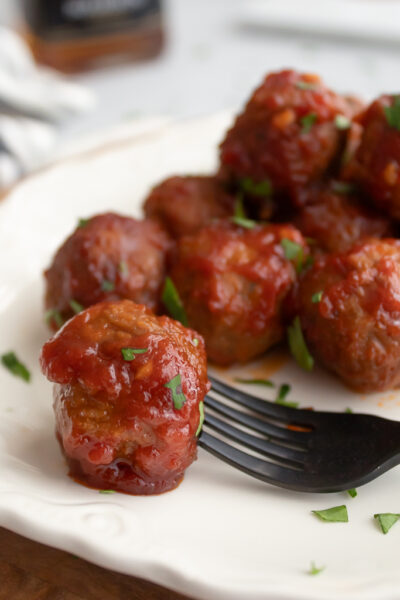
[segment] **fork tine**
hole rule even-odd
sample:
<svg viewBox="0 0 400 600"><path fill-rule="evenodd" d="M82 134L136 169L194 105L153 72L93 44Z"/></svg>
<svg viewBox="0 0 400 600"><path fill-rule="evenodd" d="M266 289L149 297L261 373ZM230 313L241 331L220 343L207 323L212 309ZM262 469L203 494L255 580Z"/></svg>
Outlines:
<svg viewBox="0 0 400 600"><path fill-rule="evenodd" d="M212 390L243 406L247 407L265 416L290 424L300 424L312 427L313 423L313 412L309 410L292 408L251 395L222 382L210 375L208 377L212 384Z"/></svg>
<svg viewBox="0 0 400 600"><path fill-rule="evenodd" d="M296 467L300 468L304 463L306 453L294 450L285 446L275 444L265 439L253 436L219 419L213 415L207 414L205 420L205 424L220 433L235 441L239 442L246 447L259 452L273 459L278 460L288 467Z"/></svg>
<svg viewBox="0 0 400 600"><path fill-rule="evenodd" d="M271 484L290 489L301 489L301 481L304 474L300 471L284 467L249 455L233 447L221 440L203 431L198 441L199 445L215 456L234 467L260 480Z"/></svg>
<svg viewBox="0 0 400 600"><path fill-rule="evenodd" d="M290 430L286 427L281 427L270 423L235 409L207 395L205 398L205 405L223 415L251 429L269 437L297 446L301 449L306 449L310 433Z"/></svg>

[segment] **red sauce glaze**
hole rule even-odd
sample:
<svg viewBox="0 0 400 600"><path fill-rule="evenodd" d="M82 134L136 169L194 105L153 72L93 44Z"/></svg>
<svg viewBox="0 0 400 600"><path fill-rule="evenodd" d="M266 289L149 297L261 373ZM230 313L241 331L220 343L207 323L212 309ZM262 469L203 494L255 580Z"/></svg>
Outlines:
<svg viewBox="0 0 400 600"><path fill-rule="evenodd" d="M161 288L165 277L167 252L170 248L172 243L167 234L158 224L152 221L141 221L111 213L93 216L85 225L77 228L58 250L49 269L45 273L46 282L45 305L47 310L57 310L65 321L75 314L70 304L73 299L84 307L106 300L128 299L145 304L155 311L160 307ZM57 324L52 318L50 324L53 329L57 329Z"/></svg>
<svg viewBox="0 0 400 600"><path fill-rule="evenodd" d="M360 392L372 392L385 390L400 386L400 241L391 239L379 240L372 239L357 245L347 252L320 257L312 268L301 277L297 297L297 309L307 343L311 352L323 365L340 376L348 386ZM320 303L312 303L312 296L322 290L323 294Z"/></svg>
<svg viewBox="0 0 400 600"><path fill-rule="evenodd" d="M375 206L395 218L400 220L400 131L390 125L385 114L385 108L391 107L394 101L395 96L383 95L372 103L362 114L359 120L363 130L360 143L354 157L345 170L344 173L347 178L357 181L363 190L372 200Z"/></svg>
<svg viewBox="0 0 400 600"><path fill-rule="evenodd" d="M348 250L357 242L363 239L373 237L378 238L391 237L393 233L390 221L386 218L367 206L355 194L341 193L335 192L335 184L341 186L343 182L332 182L331 185L320 186L316 189L310 189L308 193L307 204L299 210L293 222L304 236L311 238L316 243L310 246L312 250L328 252L342 252Z"/></svg>
<svg viewBox="0 0 400 600"><path fill-rule="evenodd" d="M233 126L228 132L220 148L221 173L226 179L238 181L242 178L249 177L256 183L267 179L272 183L275 193L289 193L294 201L298 203L298 191L309 183L318 179L327 171L338 156L344 143L345 133L336 127L335 118L339 113L350 118L355 110L353 104L325 87L321 80L315 75L297 73L290 70L269 74L260 87L255 90L243 112L238 116ZM305 126L303 119L311 115L314 120L309 127Z"/></svg>
<svg viewBox="0 0 400 600"><path fill-rule="evenodd" d="M147 307L128 301L98 303L73 318L43 347L40 360L43 373L56 384L54 390L54 405L57 435L74 477L93 487L118 490L132 494L155 494L174 488L181 480L185 470L196 458L197 437L196 433L200 420L199 404L209 389L204 341L200 335L168 317L156 317ZM186 399L181 409L175 408L172 390L165 385L178 375L181 379L181 389ZM135 360L124 360L121 348L147 349L144 353L135 355Z"/></svg>
<svg viewBox="0 0 400 600"><path fill-rule="evenodd" d="M144 204L144 211L147 217L157 219L174 238L193 233L214 219L232 215L234 211L234 198L228 194L214 176L174 176L163 181L151 191Z"/></svg>
<svg viewBox="0 0 400 600"><path fill-rule="evenodd" d="M261 354L282 339L284 334L284 325L281 313L282 302L296 279L295 263L286 259L281 240L285 238L299 244L307 255L307 247L300 233L291 225L256 226L253 230L236 226L228 221L222 221L204 228L194 235L183 237L179 240L175 259L171 272L171 276L178 290L186 310L190 325L202 333L205 339L209 359L220 365L228 365L235 362L245 362Z"/></svg>

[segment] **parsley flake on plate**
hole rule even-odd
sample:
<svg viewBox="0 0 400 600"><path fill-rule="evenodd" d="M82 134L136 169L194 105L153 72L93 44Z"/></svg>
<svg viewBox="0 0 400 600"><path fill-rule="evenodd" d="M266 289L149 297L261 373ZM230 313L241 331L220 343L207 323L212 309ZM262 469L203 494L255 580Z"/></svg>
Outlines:
<svg viewBox="0 0 400 600"><path fill-rule="evenodd" d="M308 574L314 576L320 574L325 568L325 566L319 567L317 567L314 561L312 561L309 569Z"/></svg>
<svg viewBox="0 0 400 600"><path fill-rule="evenodd" d="M101 287L102 291L110 292L114 290L115 288L115 283L108 280L103 280L101 284Z"/></svg>
<svg viewBox="0 0 400 600"><path fill-rule="evenodd" d="M199 403L199 413L200 415L199 424L195 434L196 437L199 436L203 426L204 420L204 403L205 402L201 401Z"/></svg>
<svg viewBox="0 0 400 600"><path fill-rule="evenodd" d="M353 412L353 411L350 407L346 407L344 412L348 414L352 414Z"/></svg>
<svg viewBox="0 0 400 600"><path fill-rule="evenodd" d="M316 123L317 119L317 114L313 112L311 112L306 115L300 119L300 120L302 127L301 133L306 134L310 132L314 124Z"/></svg>
<svg viewBox="0 0 400 600"><path fill-rule="evenodd" d="M239 383L261 385L271 387L275 387L275 384L269 380L265 379L251 379L235 378L234 381Z"/></svg>
<svg viewBox="0 0 400 600"><path fill-rule="evenodd" d="M135 360L137 354L145 354L148 350L148 348L136 348L124 347L126 348L121 348L121 353L122 355L124 360L129 362Z"/></svg>
<svg viewBox="0 0 400 600"><path fill-rule="evenodd" d="M312 513L316 515L320 519L327 522L348 522L348 516L347 509L346 505L342 505L322 510L313 510Z"/></svg>
<svg viewBox="0 0 400 600"><path fill-rule="evenodd" d="M314 360L309 352L302 332L300 319L297 315L290 326L289 326L287 331L289 347L292 354L299 366L308 371L312 371L314 364Z"/></svg>
<svg viewBox="0 0 400 600"><path fill-rule="evenodd" d="M312 303L318 303L321 301L323 293L323 291L320 291L313 294L311 300Z"/></svg>
<svg viewBox="0 0 400 600"><path fill-rule="evenodd" d="M392 105L388 107L384 107L384 111L387 122L390 127L400 131L400 96L397 95L393 97Z"/></svg>
<svg viewBox="0 0 400 600"><path fill-rule="evenodd" d="M164 387L171 389L173 401L175 409L180 410L186 402L186 398L183 392L181 387L182 383L180 374L175 375L168 383L164 384Z"/></svg>
<svg viewBox="0 0 400 600"><path fill-rule="evenodd" d="M182 301L176 288L171 278L170 277L166 277L162 294L162 300L168 311L171 317L180 322L185 326L188 326L188 321L186 313Z"/></svg>
<svg viewBox="0 0 400 600"><path fill-rule="evenodd" d="M24 381L29 382L31 378L31 374L25 365L19 360L14 352L10 351L11 352L6 353L1 356L1 361L4 367L8 369L12 374L23 379Z"/></svg>
<svg viewBox="0 0 400 600"><path fill-rule="evenodd" d="M84 307L80 303L73 299L72 298L69 302L69 304L71 308L75 314L78 314L84 310Z"/></svg>
<svg viewBox="0 0 400 600"><path fill-rule="evenodd" d="M286 401L286 397L289 393L292 387L288 384L282 384L279 389L278 392L275 402L280 405L292 408L297 408L299 403L295 402Z"/></svg>
<svg viewBox="0 0 400 600"><path fill-rule="evenodd" d="M353 498L357 497L358 494L356 489L354 488L347 490L347 492L350 496L351 497Z"/></svg>
<svg viewBox="0 0 400 600"><path fill-rule="evenodd" d="M391 528L400 518L400 514L392 513L379 513L374 515L374 517L378 522L380 526L383 533L386 535Z"/></svg>
<svg viewBox="0 0 400 600"><path fill-rule="evenodd" d="M115 490L109 489L103 489L98 491L100 492L98 493L103 494L111 494L116 493Z"/></svg>
<svg viewBox="0 0 400 600"><path fill-rule="evenodd" d="M64 319L59 311L55 309L49 309L45 314L44 318L45 318L46 323L50 324L52 320L53 321L54 321L57 327L59 328L65 323Z"/></svg>

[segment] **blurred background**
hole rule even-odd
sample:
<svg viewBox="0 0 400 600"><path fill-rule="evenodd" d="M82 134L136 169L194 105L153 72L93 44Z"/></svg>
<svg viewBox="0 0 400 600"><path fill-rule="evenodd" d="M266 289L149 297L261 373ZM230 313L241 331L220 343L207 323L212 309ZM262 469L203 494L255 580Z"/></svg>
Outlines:
<svg viewBox="0 0 400 600"><path fill-rule="evenodd" d="M0 0L0 187L5 188L25 173L78 148L84 138L98 141L108 135L129 133L138 127L155 125L164 119L187 119L224 110L237 110L268 71L289 67L321 74L328 85L341 92L355 93L367 99L384 91L397 92L400 86L400 6L395 0L161 0ZM67 73L61 78L31 64L23 53L27 48L16 46L17 38L10 37L10 30L16 32L33 49L37 59Z"/></svg>

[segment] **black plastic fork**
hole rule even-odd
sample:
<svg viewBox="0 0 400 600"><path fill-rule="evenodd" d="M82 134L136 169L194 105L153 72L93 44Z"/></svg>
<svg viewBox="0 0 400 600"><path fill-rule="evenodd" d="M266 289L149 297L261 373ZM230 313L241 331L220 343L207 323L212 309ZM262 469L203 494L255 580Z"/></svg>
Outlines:
<svg viewBox="0 0 400 600"><path fill-rule="evenodd" d="M247 474L270 484L302 492L334 492L352 489L367 483L400 463L400 422L365 414L353 414L315 411L306 409L294 409L253 396L210 377L213 392L224 398L225 402L210 394L205 399L206 413L203 430L198 443L207 451ZM209 428L218 433L218 437L209 433ZM229 443L222 438L231 440L235 445Z"/></svg>

